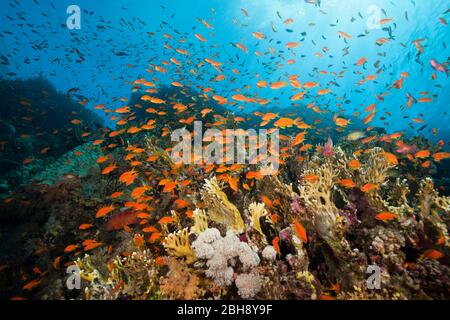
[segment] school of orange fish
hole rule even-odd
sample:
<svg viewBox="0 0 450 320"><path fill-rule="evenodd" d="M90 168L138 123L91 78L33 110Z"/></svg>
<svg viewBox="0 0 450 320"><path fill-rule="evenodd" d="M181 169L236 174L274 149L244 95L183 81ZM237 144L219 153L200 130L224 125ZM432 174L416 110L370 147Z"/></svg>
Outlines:
<svg viewBox="0 0 450 320"><path fill-rule="evenodd" d="M273 233L264 240L277 251L274 265L288 262L286 228L302 243L300 251L314 261L314 243L323 236L312 221L301 214L305 209L286 208L284 199L261 193L261 185L272 179L278 179L299 193L295 186L304 183L310 186L319 185L323 179L318 172L305 171L309 162L319 158L325 163L335 161L341 147L349 157L343 166L355 175L335 177L333 181L337 188L356 194L363 199L383 189L383 185L373 182L363 182L355 178L364 167L364 159L376 146L383 149L381 154L391 171L396 171L394 179L400 178L418 182L412 167L423 180L436 170L436 165L447 163L450 153L445 150L446 142L441 140L435 145L426 141L418 142L401 132L381 133L373 123L390 115L386 110L381 118L378 114L383 105L384 97L404 87L410 75L408 71L401 72L397 81L386 86L386 90L376 95L374 102L349 116L344 104L345 98L333 94L333 84L320 78L331 75L335 78L345 78L346 70L339 72L319 71L313 75L288 74L273 82L266 80L271 74L256 74L251 83L239 88L232 88L242 71L227 60L222 60L220 54L205 56L192 52L190 42L220 48L215 42L214 18L197 18L200 30L194 31L192 39L177 34L163 33L160 43L167 54L167 59L144 67L149 76L130 82L135 99L123 97L119 99L123 105L115 109L100 101L92 108L114 123L114 129L103 128L96 132L85 130L83 121L74 115L71 124L92 149L99 148L103 154L95 161L100 169L98 175L107 180L113 190L92 213L91 218L78 225L78 242L64 244L60 255L55 257L49 271L42 271L37 265L34 270L34 277L23 277L22 291L13 299L21 299L42 286L49 272L64 274L64 270L86 254L129 257L132 253L126 250L119 252L119 234L130 234L136 250L149 249L154 257L162 276L166 274L167 257L171 255L164 245L169 235L192 223L197 209L208 210L208 206L199 199L205 179L217 178L231 202L241 202L246 195L254 201L263 203L268 213L268 222ZM172 164L169 155L172 150L170 135L177 128L192 128L195 121L202 121L205 128L218 128L224 135L227 128L256 129L266 128L269 134L280 129L280 151L275 158L281 168L272 177L263 176L258 165L206 163L194 158L192 164ZM277 67L296 64L296 57L302 48L302 42L290 41L283 44L283 55L272 45L271 36L254 29L250 34L254 39L232 43L241 56L254 55L261 59L272 56L282 58ZM448 209L437 213L444 222L443 234L435 234L428 236L435 240L432 246L418 253L417 259L441 263L448 268ZM362 57L353 64L361 80L354 85L361 87L370 82L375 82L383 72L387 72L380 61L368 61L366 57ZM373 213L370 226L390 229L402 224L406 218L386 209ZM338 296L343 291L351 292L342 279L335 279L336 283L321 283L316 299L355 298L359 296ZM292 109L270 110L272 91L289 92ZM448 72L445 64L432 60L430 81L444 80ZM408 94L406 104L409 109L416 104L431 104L434 96L427 92L420 92L417 99ZM338 31L336 36L349 44L355 36L352 32ZM330 111L327 104L329 95L336 101L337 112ZM423 38L411 42L417 47L419 56L423 51ZM387 37L376 39L376 45L380 47L393 40ZM267 51L253 51L253 40L263 43L258 48L267 47ZM379 23L383 27L395 23L395 19L383 18ZM378 70L369 74L364 66L372 62ZM415 258L400 268L414 270ZM231 88L228 96L221 92L225 82ZM315 55L320 58L331 49L325 47ZM294 22L294 18L285 18L283 23L286 27ZM5 203L15 202L13 194L4 199ZM34 158L23 159L24 166L32 163ZM246 19L251 14L245 9L240 10ZM412 118L414 123L424 123L423 118ZM314 277L320 278L321 271L311 271ZM41 154L47 153L51 146L41 149ZM215 74L205 81L203 74ZM441 295L450 298L448 290ZM168 77L171 85L165 86L165 82ZM434 135L438 135L438 128L433 128ZM350 129L353 124L358 125L358 129ZM206 138L202 141L206 144L212 141ZM175 257L183 262L183 255ZM159 36L149 32L148 37ZM290 209L294 214L285 216ZM440 24L447 25L443 17ZM116 234L113 238L104 234ZM295 165L302 169L291 169ZM242 213L246 209L238 206ZM78 177L64 177L69 180Z"/></svg>

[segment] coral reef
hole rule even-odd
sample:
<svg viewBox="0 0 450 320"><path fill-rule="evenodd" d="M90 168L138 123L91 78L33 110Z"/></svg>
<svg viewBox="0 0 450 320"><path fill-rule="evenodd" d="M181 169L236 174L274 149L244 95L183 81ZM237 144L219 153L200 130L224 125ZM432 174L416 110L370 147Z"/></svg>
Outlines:
<svg viewBox="0 0 450 320"><path fill-rule="evenodd" d="M44 164L49 164L65 153L86 142L88 137L95 137L96 133L89 132L101 126L103 122L95 113L79 104L76 97L58 92L50 82L41 78L36 78L25 80L10 80L0 79L0 95L2 102L0 113L0 186L4 185L0 192L11 191L19 186L27 183L27 178L43 168Z"/></svg>
<svg viewBox="0 0 450 320"><path fill-rule="evenodd" d="M153 111L139 130L133 115L126 129L105 130L102 139L81 144L50 163L42 159L20 167L23 172L23 185L4 197L0 207L0 234L6 250L2 251L7 271L11 271L16 283L0 273L3 297L24 296L28 298L55 299L363 299L450 299L449 226L450 198L442 193L430 171L424 170L420 163L396 152L384 133L372 129L373 138L361 150L361 145L347 140L324 153L324 145L294 148L289 137L282 138L279 170L273 175L260 175L260 164L175 164L170 157L170 129L161 126L162 134L159 138L151 131L162 124L153 121ZM68 290L65 286L65 267L75 264L81 271L82 290ZM214 116L220 126L237 125L228 112ZM372 268L379 271L379 289L370 288L367 283ZM165 88L160 95L168 100L181 96L179 91ZM171 111L172 121L186 120ZM178 109L184 107L178 99L171 104ZM194 114L206 105L192 105ZM145 102L147 108L156 108L158 104ZM409 174L417 168L417 177ZM132 99L142 99L140 93Z"/></svg>
<svg viewBox="0 0 450 320"><path fill-rule="evenodd" d="M150 252L146 250L132 252L128 257L117 257L108 264L108 272L105 274L97 269L92 260L91 256L86 255L75 262L80 271L80 277L88 282L84 290L84 295L86 299L93 300L112 300L122 298L128 298L138 300L145 300L156 297L156 290L158 282L158 272L153 258Z"/></svg>

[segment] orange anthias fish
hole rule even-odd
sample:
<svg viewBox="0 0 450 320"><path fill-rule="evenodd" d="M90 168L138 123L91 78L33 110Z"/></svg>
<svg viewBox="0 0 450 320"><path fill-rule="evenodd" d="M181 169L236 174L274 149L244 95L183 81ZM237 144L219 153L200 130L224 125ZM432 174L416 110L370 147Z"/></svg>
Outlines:
<svg viewBox="0 0 450 320"><path fill-rule="evenodd" d="M195 37L202 42L207 42L205 38L201 35L199 34L195 34Z"/></svg>
<svg viewBox="0 0 450 320"><path fill-rule="evenodd" d="M339 179L339 184L344 187L347 188L353 188L357 185L356 184L352 179L341 179L340 181Z"/></svg>
<svg viewBox="0 0 450 320"><path fill-rule="evenodd" d="M389 212L382 212L378 214L374 217L378 220L385 221L389 221L393 220L397 218L397 215L393 213Z"/></svg>
<svg viewBox="0 0 450 320"><path fill-rule="evenodd" d="M319 84L316 82L308 82L304 83L303 87L306 89L311 89L318 86Z"/></svg>
<svg viewBox="0 0 450 320"><path fill-rule="evenodd" d="M277 81L279 82L275 82L270 85L270 88L273 89L279 89L287 86L287 83L284 81Z"/></svg>
<svg viewBox="0 0 450 320"><path fill-rule="evenodd" d="M366 193L378 188L379 187L375 184L371 183L369 183L365 184L365 185L361 187L361 191Z"/></svg>
<svg viewBox="0 0 450 320"><path fill-rule="evenodd" d="M239 192L238 191L239 178L237 177L228 176L228 181L230 188L234 190L235 192Z"/></svg>
<svg viewBox="0 0 450 320"><path fill-rule="evenodd" d="M79 227L80 230L86 230L91 228L94 226L91 224L81 224Z"/></svg>
<svg viewBox="0 0 450 320"><path fill-rule="evenodd" d="M341 118L336 115L335 115L333 119L336 125L340 127L346 127L351 123L350 120L349 120L342 118Z"/></svg>
<svg viewBox="0 0 450 320"><path fill-rule="evenodd" d="M24 290L31 290L36 287L40 285L41 281L40 279L35 279L31 281L26 284L21 288Z"/></svg>
<svg viewBox="0 0 450 320"><path fill-rule="evenodd" d="M257 39L261 40L266 38L266 36L261 32L253 32L252 35Z"/></svg>
<svg viewBox="0 0 450 320"><path fill-rule="evenodd" d="M393 154L388 152L384 152L383 155L387 161L391 164L396 165L398 165L398 160L397 156L396 156Z"/></svg>
<svg viewBox="0 0 450 320"><path fill-rule="evenodd" d="M295 120L294 120L290 118L279 118L274 124L274 126L282 128L289 127L293 126L295 124Z"/></svg>
<svg viewBox="0 0 450 320"><path fill-rule="evenodd" d="M439 152L434 154L433 153L433 158L436 162L440 162L443 158L444 159L450 158L450 152Z"/></svg>
<svg viewBox="0 0 450 320"><path fill-rule="evenodd" d="M354 159L353 159L348 162L348 164L349 168L354 169L359 169L361 166L361 164L358 160Z"/></svg>
<svg viewBox="0 0 450 320"><path fill-rule="evenodd" d="M83 250L85 251L89 251L94 249L98 247L103 245L103 243L101 242L97 242L96 240L88 239L84 241L83 241L82 245L84 246Z"/></svg>
<svg viewBox="0 0 450 320"><path fill-rule="evenodd" d="M274 248L278 255L281 255L281 253L279 245L279 240L280 240L278 236L277 236L272 240L272 244Z"/></svg>
<svg viewBox="0 0 450 320"><path fill-rule="evenodd" d="M127 186L131 185L138 176L137 172L133 170L123 173L119 178L119 181L123 183Z"/></svg>
<svg viewBox="0 0 450 320"><path fill-rule="evenodd" d="M430 157L430 153L431 154L429 150L421 150L419 151L415 154L416 159L417 158L422 159Z"/></svg>
<svg viewBox="0 0 450 320"><path fill-rule="evenodd" d="M307 241L307 235L306 230L303 226L298 220L294 219L294 229L296 234L298 238L302 240L306 243Z"/></svg>
<svg viewBox="0 0 450 320"><path fill-rule="evenodd" d="M320 180L319 176L313 174L309 174L302 177L307 181L313 183L318 182Z"/></svg>
<svg viewBox="0 0 450 320"><path fill-rule="evenodd" d="M163 192L169 192L175 189L177 185L177 182L172 182L174 181L170 182L169 182L164 185Z"/></svg>
<svg viewBox="0 0 450 320"><path fill-rule="evenodd" d="M103 207L98 210L96 214L96 218L104 217L105 216L116 209L113 205L111 205L109 206Z"/></svg>
<svg viewBox="0 0 450 320"><path fill-rule="evenodd" d="M364 57L361 58L354 64L358 66L364 65L367 61L368 60Z"/></svg>
<svg viewBox="0 0 450 320"><path fill-rule="evenodd" d="M137 199L141 197L146 191L150 190L150 187L148 186L141 186L143 187L138 187L132 190L134 191L131 192L131 196L133 199Z"/></svg>
<svg viewBox="0 0 450 320"><path fill-rule="evenodd" d="M430 259L432 260L436 260L442 258L444 256L443 253L437 250L433 249L429 249L424 252L421 257L424 258Z"/></svg>
<svg viewBox="0 0 450 320"><path fill-rule="evenodd" d="M172 223L176 221L172 216L164 216L166 217L162 217L158 222L160 224L168 224Z"/></svg>
<svg viewBox="0 0 450 320"><path fill-rule="evenodd" d="M291 146L295 146L304 142L305 138L305 136L306 132L302 132L298 134L294 139L291 144Z"/></svg>
<svg viewBox="0 0 450 320"><path fill-rule="evenodd" d="M66 248L64 250L65 253L69 253L74 251L78 248L80 247L77 245L72 245L74 244L66 246Z"/></svg>
<svg viewBox="0 0 450 320"><path fill-rule="evenodd" d="M117 168L119 168L114 164L112 164L108 166L103 169L101 173L104 175L108 174L115 170Z"/></svg>
<svg viewBox="0 0 450 320"><path fill-rule="evenodd" d="M341 31L340 32L339 30L338 35L344 38L345 39L350 39L352 38L351 35L348 34L348 33Z"/></svg>

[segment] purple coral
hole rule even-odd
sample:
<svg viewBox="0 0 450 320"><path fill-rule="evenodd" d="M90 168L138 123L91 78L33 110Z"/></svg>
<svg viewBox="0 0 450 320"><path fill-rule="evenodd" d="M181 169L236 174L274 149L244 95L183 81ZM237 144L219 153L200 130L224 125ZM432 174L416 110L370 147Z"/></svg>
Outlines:
<svg viewBox="0 0 450 320"><path fill-rule="evenodd" d="M294 197L291 203L291 208L294 213L299 214L303 212L302 206L300 204L300 199L298 197Z"/></svg>

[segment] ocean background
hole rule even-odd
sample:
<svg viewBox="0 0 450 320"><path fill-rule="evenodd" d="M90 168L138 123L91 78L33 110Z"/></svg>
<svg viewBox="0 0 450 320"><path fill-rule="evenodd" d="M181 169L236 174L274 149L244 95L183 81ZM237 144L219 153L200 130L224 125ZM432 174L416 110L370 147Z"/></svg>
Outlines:
<svg viewBox="0 0 450 320"><path fill-rule="evenodd" d="M179 46L189 50L191 59L197 62L207 57L214 57L225 66L223 73L228 79L212 84L219 95L229 96L232 88L243 88L248 85L248 92L270 99L272 105L283 108L290 106L291 87L276 90L256 87L255 74L271 83L286 75L298 74L302 80L318 81L322 88L331 88L333 93L315 102L319 107L334 112L338 111L336 96L347 100L340 111L347 116L355 112L359 113L370 104L377 103L378 112L371 125L384 127L389 133L403 131L410 135L422 134L433 141L450 140L449 116L447 111L450 94L450 80L444 73L439 73L436 80L430 80L434 71L429 62L431 58L443 63L449 58L446 43L450 36L449 28L438 20L449 7L449 2L444 0L426 1L322 0L319 6L302 1L279 0L221 1L143 1L60 1L26 0L21 2L3 1L0 5L0 13L2 17L0 45L2 55L8 57L8 65L1 64L1 74L4 79L42 77L49 79L56 89L63 92L75 87L79 89L78 94L88 99L87 109L104 102L113 108L123 106L117 98L130 96L131 82L146 75L145 67L151 64L159 65L173 56L183 62L184 57L162 46L166 43L175 44L174 40L187 39ZM194 86L199 85L207 87L211 78L218 74L212 67L196 75L189 74L190 66L184 65L184 74L169 72L157 75L161 84L179 80ZM392 18L393 22L387 25L395 39L379 47L375 42L378 38L389 37L387 30L373 29L363 37L357 37L366 30L372 15L367 9L374 5L384 10L381 18ZM66 25L66 8L74 3L82 9L80 30L69 30ZM423 91L432 93L433 102L406 107L406 93L410 92L414 97ZM382 103L375 97L386 91L400 76L403 71L410 74L401 90L392 90ZM383 69L376 80L359 86L355 84L363 77L355 71L373 74L380 68ZM424 52L416 62L417 49L412 42L416 39L423 39ZM290 53L284 43L297 40L301 45ZM367 58L366 71L354 65L362 56ZM261 41L251 36L254 31L264 32L268 41ZM319 76L317 71L338 72L346 71L341 77L329 74ZM347 42L338 36L337 31L343 31L353 36ZM248 55L233 45L239 41L249 49ZM210 23L215 29L207 29L195 18L200 18ZM195 38L194 33L201 33L209 41L205 44ZM276 52L259 57L253 51L267 52L270 46ZM421 117L425 123L411 122L414 117ZM282 22L290 17L295 21L287 26ZM238 76L231 71L232 67L240 71ZM251 111L256 107L249 105L244 111ZM295 64L289 65L286 60L295 59ZM340 86L327 85L331 80ZM380 59L379 68L372 65ZM432 134L432 127L437 129L437 135ZM106 122L110 127L114 127L113 122ZM165 38L165 34L171 35L173 39ZM273 23L277 32L272 31ZM416 131L424 125L420 133Z"/></svg>

